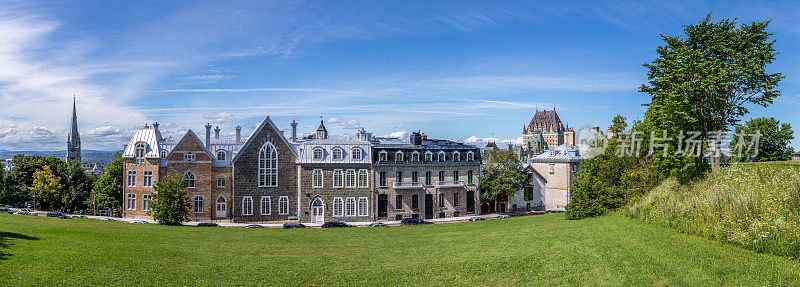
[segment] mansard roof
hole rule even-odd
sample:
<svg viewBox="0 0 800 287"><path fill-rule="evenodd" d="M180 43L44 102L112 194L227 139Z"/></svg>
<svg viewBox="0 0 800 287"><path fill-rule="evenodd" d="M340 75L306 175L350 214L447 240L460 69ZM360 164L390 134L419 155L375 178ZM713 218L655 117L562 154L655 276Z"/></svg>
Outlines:
<svg viewBox="0 0 800 287"><path fill-rule="evenodd" d="M552 149L546 151L530 159L529 162L544 163L569 162L579 162L583 160L583 158L580 153L579 149L573 145L568 143L565 143Z"/></svg>
<svg viewBox="0 0 800 287"><path fill-rule="evenodd" d="M147 147L145 158L160 158L159 152L160 150L159 146L159 142L162 139L156 133L154 128L150 126L146 126L135 131L128 144L126 145L122 155L123 158L133 158L135 155L135 147L136 143L142 142L146 143Z"/></svg>
<svg viewBox="0 0 800 287"><path fill-rule="evenodd" d="M372 159L370 142L361 140L339 139L315 139L311 140L301 140L294 143L298 151L297 163L325 163L344 164L371 163ZM316 148L322 148L324 152L324 156L322 161L313 159L313 150ZM334 148L341 148L343 151L343 158L340 160L332 160L332 153ZM353 147L362 149L362 160L353 160L351 155Z"/></svg>
<svg viewBox="0 0 800 287"><path fill-rule="evenodd" d="M528 133L532 133L538 129L542 132L549 132L557 130L564 129L563 124L554 108L553 110L536 111L534 115L527 128Z"/></svg>

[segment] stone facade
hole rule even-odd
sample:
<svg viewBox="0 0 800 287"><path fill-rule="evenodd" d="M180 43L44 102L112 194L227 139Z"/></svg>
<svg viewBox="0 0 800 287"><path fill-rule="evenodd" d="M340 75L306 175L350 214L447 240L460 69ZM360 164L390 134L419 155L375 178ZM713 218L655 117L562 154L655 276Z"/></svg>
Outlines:
<svg viewBox="0 0 800 287"><path fill-rule="evenodd" d="M232 221L239 222L288 221L297 219L298 213L298 199L296 157L296 151L271 120L268 116L255 130L240 149L233 160L233 188ZM267 154L269 149L274 149L275 153L274 161L277 172L275 180L266 177L266 182L261 182L259 167L259 156L263 149ZM280 210L283 205L285 210Z"/></svg>
<svg viewBox="0 0 800 287"><path fill-rule="evenodd" d="M579 164L582 160L578 148L568 144L564 144L556 148L529 159L529 165L545 179L544 205L546 210L563 210L566 205L570 202L571 194L571 186L572 182L577 176Z"/></svg>
<svg viewBox="0 0 800 287"><path fill-rule="evenodd" d="M299 201L299 210L301 210L299 218L300 222L311 222L315 223L333 221L358 222L365 222L374 220L372 209L373 199L371 172L371 164L363 164L359 165L349 164L326 165L320 164L306 164L297 167L300 177L298 190L300 190ZM357 176L362 171L368 175L367 185L359 187L356 178L356 187L333 187L334 173L341 172L343 178L349 169ZM314 171L322 173L322 186L314 187ZM355 205L353 214L347 214L347 208L348 200L352 200ZM322 217L314 217L314 208L318 208L321 204ZM366 200L366 212L361 212L359 204ZM334 213L334 203L340 204L336 209L341 208L341 212ZM311 205L317 201L317 205Z"/></svg>

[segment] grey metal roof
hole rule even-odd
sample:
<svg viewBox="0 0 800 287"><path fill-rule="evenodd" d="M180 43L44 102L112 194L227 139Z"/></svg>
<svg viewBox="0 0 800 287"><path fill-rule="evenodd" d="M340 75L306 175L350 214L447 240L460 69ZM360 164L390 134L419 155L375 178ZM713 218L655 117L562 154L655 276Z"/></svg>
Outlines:
<svg viewBox="0 0 800 287"><path fill-rule="evenodd" d="M147 158L160 158L159 151L160 151L159 144L160 139L157 135L155 129L151 126L146 126L135 131L128 144L126 145L122 155L123 158L133 158L135 155L135 147L136 143L142 142L146 144L147 148L145 156Z"/></svg>
<svg viewBox="0 0 800 287"><path fill-rule="evenodd" d="M530 163L536 162L539 163L564 162L579 162L583 160L583 159L578 148L568 143L565 143L552 149L544 151L543 153L535 156L527 161Z"/></svg>
<svg viewBox="0 0 800 287"><path fill-rule="evenodd" d="M324 163L337 164L360 163L364 163L368 164L372 162L372 147L370 142L360 140L340 139L314 139L312 140L296 140L294 144L298 151L297 163ZM333 149L337 147L343 149L343 158L340 160L333 160ZM318 148L323 149L323 160L313 160L313 149ZM352 153L353 148L359 148L362 152L362 160L353 160Z"/></svg>

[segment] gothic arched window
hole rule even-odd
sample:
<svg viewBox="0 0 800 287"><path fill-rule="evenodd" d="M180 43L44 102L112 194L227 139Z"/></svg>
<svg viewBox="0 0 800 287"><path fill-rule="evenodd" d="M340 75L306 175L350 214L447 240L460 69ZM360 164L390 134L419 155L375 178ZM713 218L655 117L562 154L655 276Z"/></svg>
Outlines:
<svg viewBox="0 0 800 287"><path fill-rule="evenodd" d="M277 165L277 152L274 146L270 142L266 142L261 148L259 152L259 187L272 187L277 186L277 176L278 172Z"/></svg>

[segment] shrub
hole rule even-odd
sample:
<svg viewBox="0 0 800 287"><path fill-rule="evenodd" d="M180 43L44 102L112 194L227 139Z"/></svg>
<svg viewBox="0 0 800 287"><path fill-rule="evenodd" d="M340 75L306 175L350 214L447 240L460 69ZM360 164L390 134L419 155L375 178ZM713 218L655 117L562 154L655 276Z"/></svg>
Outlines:
<svg viewBox="0 0 800 287"><path fill-rule="evenodd" d="M190 206L188 196L185 190L183 178L179 176L167 176L156 183L154 189L156 192L153 196L152 201L150 204L151 209L150 213L159 224L170 225L178 225L187 220L188 214L188 209Z"/></svg>
<svg viewBox="0 0 800 287"><path fill-rule="evenodd" d="M628 205L622 212L628 216L656 224L676 229L681 232L700 236L750 249L755 251L790 257L796 259L800 258L800 168L791 166L770 164L735 164L722 170L719 174L687 184L682 184L675 178L668 179L640 199Z"/></svg>

